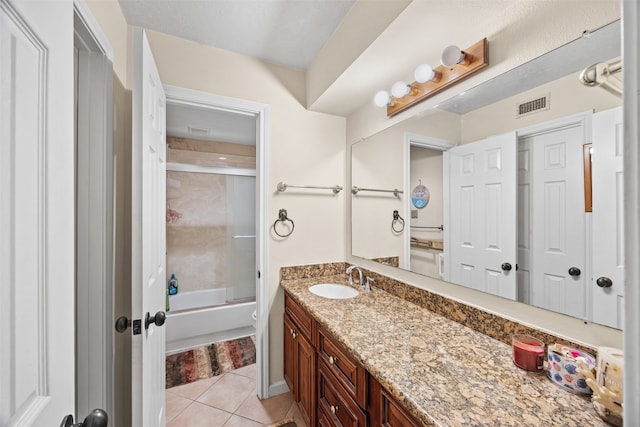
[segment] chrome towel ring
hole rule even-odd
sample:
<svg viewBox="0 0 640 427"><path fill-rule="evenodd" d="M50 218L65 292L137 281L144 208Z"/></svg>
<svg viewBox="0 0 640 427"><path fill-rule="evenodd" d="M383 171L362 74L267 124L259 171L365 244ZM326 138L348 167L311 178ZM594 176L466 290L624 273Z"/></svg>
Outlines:
<svg viewBox="0 0 640 427"><path fill-rule="evenodd" d="M274 233L280 237L287 237L291 235L293 233L295 226L294 221L289 218L288 218L286 209L280 209L279 212L278 219L274 222L273 227L273 229ZM288 233L284 234L280 234L277 230L277 226L278 222L287 223L285 222L290 222L291 226L291 228Z"/></svg>
<svg viewBox="0 0 640 427"><path fill-rule="evenodd" d="M404 220L399 214L398 210L394 210L393 213L393 217L391 226L392 230L396 233L400 233L404 230L405 226L405 222Z"/></svg>

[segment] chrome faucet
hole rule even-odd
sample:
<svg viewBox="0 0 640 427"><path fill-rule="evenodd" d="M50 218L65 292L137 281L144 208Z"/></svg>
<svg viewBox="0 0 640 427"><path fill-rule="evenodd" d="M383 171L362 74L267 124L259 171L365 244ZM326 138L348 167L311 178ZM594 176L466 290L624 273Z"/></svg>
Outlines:
<svg viewBox="0 0 640 427"><path fill-rule="evenodd" d="M359 275L359 286L363 286L364 280L365 280L364 275L361 268L357 266L353 265L351 265L346 269L346 273L348 276L348 283L353 286L353 280L352 273L354 269L358 271Z"/></svg>

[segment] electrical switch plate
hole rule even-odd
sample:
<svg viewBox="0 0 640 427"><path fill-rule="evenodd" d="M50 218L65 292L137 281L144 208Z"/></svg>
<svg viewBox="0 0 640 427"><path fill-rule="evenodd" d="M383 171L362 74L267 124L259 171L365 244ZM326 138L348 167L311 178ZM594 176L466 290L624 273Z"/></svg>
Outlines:
<svg viewBox="0 0 640 427"><path fill-rule="evenodd" d="M418 217L418 210L411 210L411 218L413 219L417 219Z"/></svg>

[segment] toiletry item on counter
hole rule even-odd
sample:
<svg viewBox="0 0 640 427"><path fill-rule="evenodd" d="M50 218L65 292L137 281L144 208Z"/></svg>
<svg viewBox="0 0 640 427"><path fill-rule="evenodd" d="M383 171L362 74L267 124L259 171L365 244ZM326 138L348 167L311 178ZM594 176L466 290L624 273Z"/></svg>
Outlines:
<svg viewBox="0 0 640 427"><path fill-rule="evenodd" d="M171 274L171 279L170 277L168 289L169 291L169 295L176 295L178 292L178 281L174 274Z"/></svg>
<svg viewBox="0 0 640 427"><path fill-rule="evenodd" d="M581 394L592 394L592 389L588 386L587 377L582 371L587 371L594 375L596 366L596 358L592 355L578 349L566 346L556 343L548 347L548 355L547 376L552 382L568 391Z"/></svg>
<svg viewBox="0 0 640 427"><path fill-rule="evenodd" d="M583 368L582 362L580 371L585 375L587 383L593 391L592 401L595 409L601 419L614 426L621 427L623 424L622 409L623 401L623 365L624 355L622 351L616 348L604 347L599 347L598 352L596 374L594 377L594 373Z"/></svg>
<svg viewBox="0 0 640 427"><path fill-rule="evenodd" d="M513 357L513 361L516 366L529 371L543 371L543 366L545 345L542 341L527 335L514 335L512 339Z"/></svg>

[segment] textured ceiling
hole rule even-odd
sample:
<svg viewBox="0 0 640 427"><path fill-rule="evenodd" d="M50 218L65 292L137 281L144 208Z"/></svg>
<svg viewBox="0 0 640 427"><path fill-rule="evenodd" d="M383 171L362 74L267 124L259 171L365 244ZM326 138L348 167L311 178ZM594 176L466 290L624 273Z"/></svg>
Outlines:
<svg viewBox="0 0 640 427"><path fill-rule="evenodd" d="M297 69L306 70L356 0L118 0L128 24L151 29L186 39L254 57L273 63Z"/></svg>

